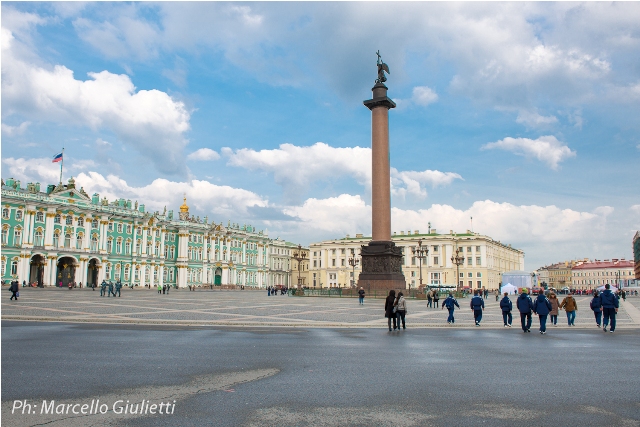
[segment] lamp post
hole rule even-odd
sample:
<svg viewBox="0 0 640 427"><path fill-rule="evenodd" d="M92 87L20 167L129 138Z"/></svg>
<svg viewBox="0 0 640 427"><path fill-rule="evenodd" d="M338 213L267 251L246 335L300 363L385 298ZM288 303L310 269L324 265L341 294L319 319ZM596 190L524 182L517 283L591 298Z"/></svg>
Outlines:
<svg viewBox="0 0 640 427"><path fill-rule="evenodd" d="M460 255L461 251L461 250L456 243L456 248L455 255L452 255L451 259L452 263L456 265L457 269L456 280L457 281L456 286L457 291L460 291L459 268L459 267L464 261L464 256Z"/></svg>
<svg viewBox="0 0 640 427"><path fill-rule="evenodd" d="M419 259L419 277L420 287L424 286L423 285L422 280L422 260L425 259L429 252L429 250L427 246L423 247L422 245L422 241L421 238L418 242L418 246L412 248L412 252L414 256L415 257Z"/></svg>
<svg viewBox="0 0 640 427"><path fill-rule="evenodd" d="M351 286L354 287L355 285L355 267L359 264L359 260L356 258L355 253L355 249L351 248L351 256L348 260L349 265L352 267L352 273Z"/></svg>
<svg viewBox="0 0 640 427"><path fill-rule="evenodd" d="M298 263L298 280L297 287L300 288L301 286L301 278L300 274L301 262L306 259L307 254L302 251L302 246L299 244L296 251L293 253L293 257Z"/></svg>

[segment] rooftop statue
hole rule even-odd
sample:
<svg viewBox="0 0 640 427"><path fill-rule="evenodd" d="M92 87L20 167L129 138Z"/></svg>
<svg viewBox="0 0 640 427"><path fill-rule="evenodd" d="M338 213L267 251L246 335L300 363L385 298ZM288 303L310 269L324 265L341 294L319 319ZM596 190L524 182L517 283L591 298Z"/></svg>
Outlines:
<svg viewBox="0 0 640 427"><path fill-rule="evenodd" d="M377 57L378 57L377 62L378 74L378 78L374 81L377 83L383 83L388 80L387 79L384 73L390 74L389 68L387 64L383 62L382 63L381 56L378 49L376 53Z"/></svg>

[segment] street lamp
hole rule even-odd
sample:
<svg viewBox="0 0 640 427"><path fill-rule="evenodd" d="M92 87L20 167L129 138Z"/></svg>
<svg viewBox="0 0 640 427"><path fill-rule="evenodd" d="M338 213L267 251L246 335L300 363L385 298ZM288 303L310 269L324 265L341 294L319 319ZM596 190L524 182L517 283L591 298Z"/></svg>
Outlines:
<svg viewBox="0 0 640 427"><path fill-rule="evenodd" d="M419 275L420 289L423 285L422 280L422 260L426 258L428 255L429 251L428 246L423 247L422 245L422 241L421 239L418 241L418 245L416 249L416 247L412 247L412 252L414 256L415 257L419 259Z"/></svg>
<svg viewBox="0 0 640 427"><path fill-rule="evenodd" d="M299 244L297 248L297 251L293 253L293 257L298 263L298 282L297 287L300 288L301 286L301 278L300 274L301 262L306 259L307 254L302 251L302 248L300 244Z"/></svg>
<svg viewBox="0 0 640 427"><path fill-rule="evenodd" d="M355 257L355 249L351 248L351 256L348 260L349 265L352 267L352 273L351 286L354 287L355 285L355 267L359 264L359 260Z"/></svg>
<svg viewBox="0 0 640 427"><path fill-rule="evenodd" d="M456 246L456 249L455 254L451 258L452 263L456 265L457 269L457 273L456 278L457 282L456 287L457 291L460 291L459 268L460 265L463 264L464 260L464 256L460 255L461 251L462 252L460 248Z"/></svg>

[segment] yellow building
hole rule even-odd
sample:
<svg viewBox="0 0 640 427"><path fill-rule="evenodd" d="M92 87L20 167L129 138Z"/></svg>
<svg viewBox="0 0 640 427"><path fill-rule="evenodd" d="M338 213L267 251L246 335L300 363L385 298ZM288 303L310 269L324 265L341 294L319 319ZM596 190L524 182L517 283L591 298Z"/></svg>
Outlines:
<svg viewBox="0 0 640 427"><path fill-rule="evenodd" d="M540 277L545 276L549 278L545 281L547 285L556 289L561 289L565 287L570 287L572 282L572 269L577 266L590 260L586 258L581 260L574 260L566 261L554 264L542 268L539 270L544 270L546 274L542 273L539 278L539 282L542 283L543 281Z"/></svg>
<svg viewBox="0 0 640 427"><path fill-rule="evenodd" d="M422 235L417 229L413 233L409 231L394 232L392 238L395 244L404 252L403 271L408 288L420 287L420 274L423 284L432 286L445 285L453 286L458 285L475 289L482 288L497 289L501 282L501 273L513 270L524 270L524 252L486 236L471 232L459 233L438 234L435 229L430 229L428 233ZM347 236L343 238L310 244L309 287L350 287L361 271L360 247L367 244L372 238L358 234L354 237ZM413 250L418 248L419 241L428 252L421 263ZM451 259L456 253L456 249L462 262L458 267ZM352 266L353 260L357 262L356 266Z"/></svg>

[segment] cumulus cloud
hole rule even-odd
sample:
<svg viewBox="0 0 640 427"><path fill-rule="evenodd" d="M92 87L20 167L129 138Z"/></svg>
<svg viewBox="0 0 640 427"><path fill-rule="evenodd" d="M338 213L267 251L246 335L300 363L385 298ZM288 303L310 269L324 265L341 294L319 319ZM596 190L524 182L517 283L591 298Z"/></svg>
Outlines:
<svg viewBox="0 0 640 427"><path fill-rule="evenodd" d="M276 183L282 186L290 196L299 197L312 181L328 181L343 177L350 177L356 180L359 184L369 188L371 184L371 149L360 147L332 147L325 143L319 142L311 146L302 147L291 144L281 144L278 149L262 150L245 149L233 150L227 147L221 149L223 156L228 157L228 164L254 171L261 171L273 174ZM394 194L403 197L409 194L421 197L427 196L425 185L436 187L450 184L456 179L463 179L458 173L427 170L423 171L400 171L391 167L391 183Z"/></svg>
<svg viewBox="0 0 640 427"><path fill-rule="evenodd" d="M576 157L576 152L572 150L566 145L559 141L552 135L540 137L534 140L527 138L514 138L508 137L498 141L486 144L480 148L483 150L500 149L512 152L517 155L521 155L535 158L545 163L552 169L557 169L560 162L572 157Z"/></svg>
<svg viewBox="0 0 640 427"><path fill-rule="evenodd" d="M46 121L68 125L85 126L95 131L100 130L112 131L126 144L133 147L152 160L159 170L166 173L185 173L183 150L187 142L185 134L189 129L190 114L183 103L175 100L165 93L158 90L137 90L128 76L113 74L107 71L88 73L89 80L79 80L74 77L73 71L62 65L48 66L38 66L21 59L22 52L15 53L15 39L12 32L2 27L2 92L3 118L15 114L36 121Z"/></svg>
<svg viewBox="0 0 640 427"><path fill-rule="evenodd" d="M220 159L220 155L215 151L211 149L207 148L201 148L191 153L187 156L187 160L198 161L209 161L216 160Z"/></svg>

